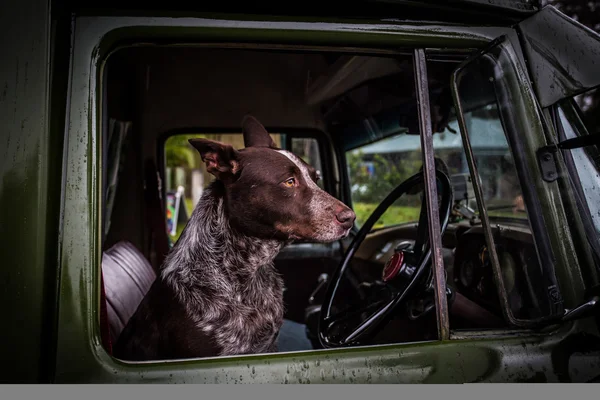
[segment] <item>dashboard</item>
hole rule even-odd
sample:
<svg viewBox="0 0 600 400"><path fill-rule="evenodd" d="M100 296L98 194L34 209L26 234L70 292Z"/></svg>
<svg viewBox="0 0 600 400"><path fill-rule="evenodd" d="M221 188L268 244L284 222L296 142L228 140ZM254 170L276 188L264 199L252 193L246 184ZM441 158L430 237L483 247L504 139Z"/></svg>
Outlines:
<svg viewBox="0 0 600 400"><path fill-rule="evenodd" d="M446 269L448 285L465 297L498 317L503 315L498 287L482 225L471 225L465 221L449 224L442 239L444 264ZM528 319L539 317L540 309L539 299L544 298L543 285L539 285L541 278L541 270L531 232L527 223L511 222L504 222L493 225L492 230L503 282L507 295L506 299L514 317ZM407 224L403 226L391 227L381 231L376 231L369 235L363 244L365 248L357 252L358 258L362 259L359 268L375 279L385 264L392 256L396 248L405 242L412 243L416 232L416 224Z"/></svg>
<svg viewBox="0 0 600 400"><path fill-rule="evenodd" d="M529 319L535 317L539 308L537 303L538 295L535 285L540 269L536 251L530 231L522 227L510 226L497 226L492 229L497 254L508 303L515 317ZM492 264L488 245L482 228L478 226L472 228L461 235L456 248L452 282L456 290L469 299L497 315L502 315L502 307L495 275Z"/></svg>

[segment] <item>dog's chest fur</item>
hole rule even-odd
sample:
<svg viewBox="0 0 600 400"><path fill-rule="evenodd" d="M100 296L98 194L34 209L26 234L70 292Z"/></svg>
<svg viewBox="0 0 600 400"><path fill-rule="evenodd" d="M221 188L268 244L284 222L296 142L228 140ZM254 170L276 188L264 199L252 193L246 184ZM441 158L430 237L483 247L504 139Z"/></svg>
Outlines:
<svg viewBox="0 0 600 400"><path fill-rule="evenodd" d="M232 230L229 225L224 204L222 184L217 181L206 190L181 236L165 261L161 274L119 338L118 348L125 353L122 358L170 358L257 353L276 350L276 338L283 320L283 282L273 265L273 259L285 243L275 240L262 240L242 235ZM148 333L154 329L158 331L154 334Z"/></svg>

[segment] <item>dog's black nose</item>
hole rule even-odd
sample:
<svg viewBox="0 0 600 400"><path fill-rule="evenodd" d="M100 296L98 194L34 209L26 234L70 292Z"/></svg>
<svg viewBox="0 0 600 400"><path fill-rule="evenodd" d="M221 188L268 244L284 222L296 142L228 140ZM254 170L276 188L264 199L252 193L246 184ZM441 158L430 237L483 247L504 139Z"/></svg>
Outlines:
<svg viewBox="0 0 600 400"><path fill-rule="evenodd" d="M352 226L356 217L355 213L350 209L349 208L345 208L340 212L336 214L336 218L344 227L349 228Z"/></svg>

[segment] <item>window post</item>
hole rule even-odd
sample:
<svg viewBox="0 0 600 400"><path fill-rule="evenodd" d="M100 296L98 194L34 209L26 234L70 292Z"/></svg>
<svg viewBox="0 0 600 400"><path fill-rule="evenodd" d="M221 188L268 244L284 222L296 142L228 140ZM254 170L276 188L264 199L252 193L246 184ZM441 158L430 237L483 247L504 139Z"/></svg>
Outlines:
<svg viewBox="0 0 600 400"><path fill-rule="evenodd" d="M439 340L449 340L449 322L446 289L446 278L442 255L442 248L436 175L434 155L427 70L426 59L424 49L414 49L415 84L418 107L418 111L425 183L425 191L428 219L428 226L432 258L432 263L434 274L435 298L438 332Z"/></svg>

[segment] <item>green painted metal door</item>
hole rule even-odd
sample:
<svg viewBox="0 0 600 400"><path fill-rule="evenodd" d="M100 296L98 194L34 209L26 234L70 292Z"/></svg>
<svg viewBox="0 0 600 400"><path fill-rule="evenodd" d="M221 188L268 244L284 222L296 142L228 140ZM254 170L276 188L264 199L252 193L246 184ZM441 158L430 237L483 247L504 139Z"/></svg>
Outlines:
<svg viewBox="0 0 600 400"><path fill-rule="evenodd" d="M152 41L159 38L181 41L242 41L257 43L270 42L340 46L467 48L481 47L505 33L518 48L515 31L498 27L470 27L438 24L431 26L397 23L308 22L243 19L229 20L221 18L78 17L75 22L65 166L65 196L62 220L60 292L56 355L55 382L79 382L266 383L414 383L540 381L587 380L590 371L598 375L599 363L577 358L577 349L570 344L584 338L598 338L585 321L561 324L548 331L514 330L487 332L453 332L451 340L292 353L134 364L115 360L101 347L99 329L99 271L100 261L99 232L100 173L101 101L102 67L120 39ZM579 291L582 285L568 240L561 244L559 237L568 233L562 222L565 216L553 214L561 207L553 196L556 189L543 187L535 189L544 202L548 233L555 246L556 269L565 302L571 305L580 301ZM510 44L497 49L511 60L512 94L521 99L516 112L528 126L524 146L529 153L544 140L544 133L518 52ZM579 365L580 375L569 372L573 365Z"/></svg>

